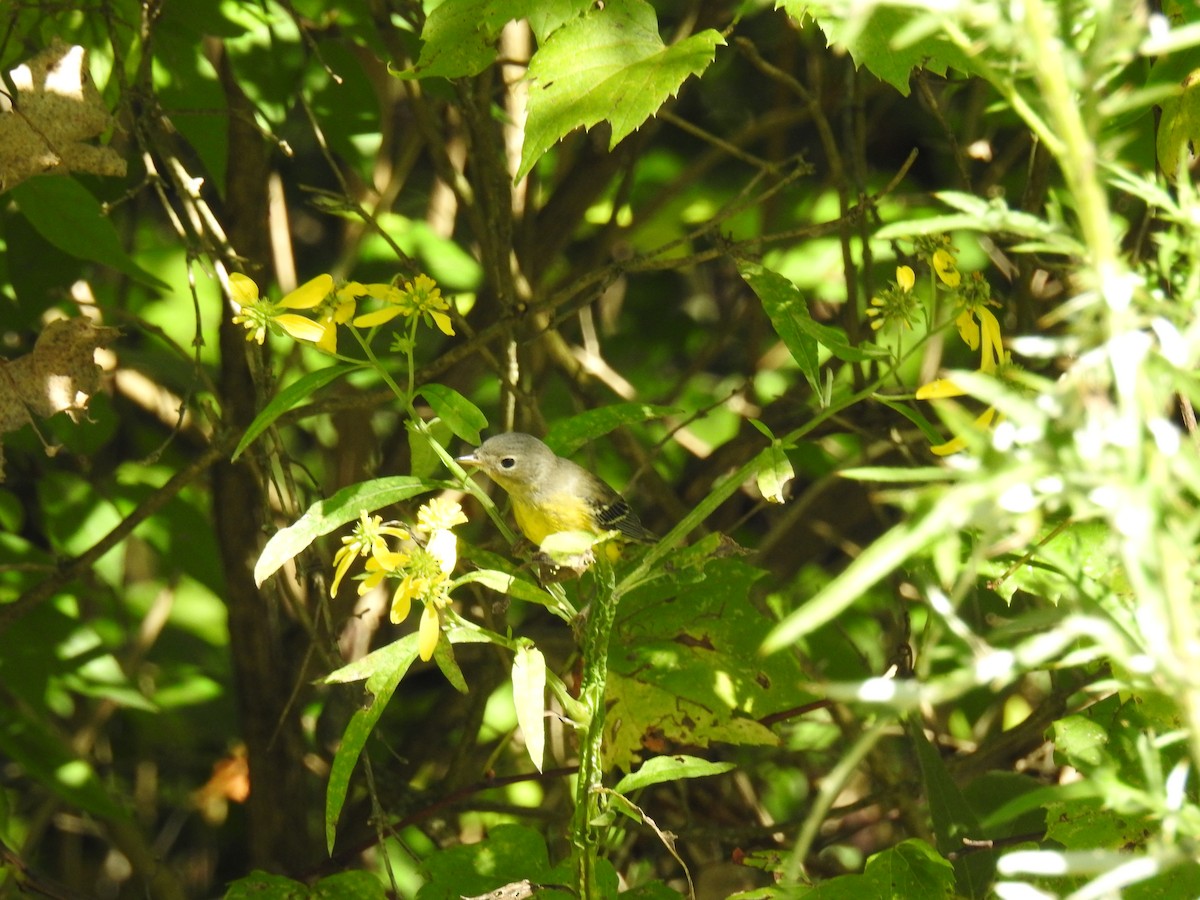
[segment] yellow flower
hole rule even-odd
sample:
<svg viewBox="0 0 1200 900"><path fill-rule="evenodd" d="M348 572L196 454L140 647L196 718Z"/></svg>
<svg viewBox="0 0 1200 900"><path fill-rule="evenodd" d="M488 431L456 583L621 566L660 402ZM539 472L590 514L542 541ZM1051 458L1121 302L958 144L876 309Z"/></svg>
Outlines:
<svg viewBox="0 0 1200 900"><path fill-rule="evenodd" d="M386 305L380 309L357 317L352 321L356 327L372 327L383 324L400 315L407 317L420 316L427 324L431 323L445 334L452 336L454 332L449 316L443 312L450 308L433 279L423 273L399 289L393 285L377 284L367 285L363 291Z"/></svg>
<svg viewBox="0 0 1200 900"><path fill-rule="evenodd" d="M316 305L324 295L312 299L315 283L327 278L331 287L333 281L328 275L320 276L287 295L277 303L265 298L260 298L258 286L248 277L239 273L234 273L229 276L231 299L240 307L233 319L234 324L242 324L248 330L247 339L262 344L268 330L276 334L283 332L296 339L315 343L324 336L324 330L320 324L305 316L282 312L286 309L306 309Z"/></svg>
<svg viewBox="0 0 1200 900"><path fill-rule="evenodd" d="M423 531L430 532L441 529L450 529L459 524L465 524L468 520L459 503L442 497L435 497L421 507L418 511L418 529Z"/></svg>
<svg viewBox="0 0 1200 900"><path fill-rule="evenodd" d="M980 367L979 371L996 375L1003 365L1007 364L1007 357L1003 349L998 320L985 306L977 309L982 325L981 331L983 337ZM966 395L965 390L951 379L941 378L918 388L915 395L918 400L932 400ZM940 456L950 455L961 451L966 445L965 439L959 435L947 442L931 447L931 452ZM975 419L975 428L984 430L998 423L995 408L989 407Z"/></svg>
<svg viewBox="0 0 1200 900"><path fill-rule="evenodd" d="M907 328L912 328L911 319L918 299L912 291L915 282L915 275L910 266L899 266L896 270L895 282L877 296L870 299L866 314L871 319L870 324L872 329L878 331L888 322L895 322Z"/></svg>
<svg viewBox="0 0 1200 900"><path fill-rule="evenodd" d="M940 248L933 253L932 260L932 265L939 279L947 286L953 288L960 284L961 277L956 267L956 258L945 248Z"/></svg>
<svg viewBox="0 0 1200 900"><path fill-rule="evenodd" d="M979 348L983 337L983 357L981 361L981 370L991 371L995 364L989 366L989 353L993 363L1003 359L1002 342L998 319L987 307L1001 305L990 296L990 287L980 272L975 272L957 297L961 310L955 320L956 326L964 342L973 350Z"/></svg>
<svg viewBox="0 0 1200 900"><path fill-rule="evenodd" d="M392 565L392 569L396 568L400 562L394 558L403 555L390 552L385 538L389 536L404 540L409 538L408 532L394 523L384 524L380 516L368 517L366 510L361 510L359 521L351 535L342 538L343 545L335 555L333 562L335 574L330 591L330 596L335 597L341 581L355 559L359 557L371 557Z"/></svg>

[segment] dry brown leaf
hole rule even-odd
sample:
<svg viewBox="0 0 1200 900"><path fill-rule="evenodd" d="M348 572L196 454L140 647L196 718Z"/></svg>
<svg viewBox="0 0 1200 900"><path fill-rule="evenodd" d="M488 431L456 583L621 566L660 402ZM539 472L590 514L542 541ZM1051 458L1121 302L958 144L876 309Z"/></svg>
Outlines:
<svg viewBox="0 0 1200 900"><path fill-rule="evenodd" d="M76 423L100 384L101 371L94 361L94 350L106 345L118 335L117 329L96 325L86 318L73 318L53 321L46 326L30 353L10 361L0 360L0 435L17 429L32 421L34 417L47 418L59 412L67 412ZM4 479L2 445L0 445L0 481Z"/></svg>
<svg viewBox="0 0 1200 900"><path fill-rule="evenodd" d="M120 177L126 174L126 161L112 149L85 143L110 128L113 120L88 72L86 50L78 45L70 46L56 39L47 49L8 72L17 97L0 90L0 193L37 174L72 171Z"/></svg>

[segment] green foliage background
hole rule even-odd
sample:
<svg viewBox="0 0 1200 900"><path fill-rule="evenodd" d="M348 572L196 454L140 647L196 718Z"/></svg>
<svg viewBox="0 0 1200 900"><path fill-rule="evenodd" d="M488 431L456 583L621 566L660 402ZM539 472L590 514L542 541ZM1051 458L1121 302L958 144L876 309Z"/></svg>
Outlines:
<svg viewBox="0 0 1200 900"><path fill-rule="evenodd" d="M1193 181L1200 23L1191 4L1068 0L931 4L470 0L423 4L391 0L110 0L62 5L14 0L0 9L0 73L60 42L87 48L90 75L114 121L100 140L129 164L126 178L57 171L0 189L0 333L8 360L28 354L50 317L84 315L119 329L84 421L58 416L5 433L0 522L0 894L103 897L314 896L571 896L696 897L1195 896L1200 892L1198 532L1194 373L1200 354L1200 220ZM419 663L413 622L390 623L387 592L329 591L331 559L362 507L408 523L433 492L463 490L431 442L457 456L484 420L484 433L531 431L620 486L661 544L626 555L613 572L545 587L468 493L453 614L434 662ZM454 337L423 328L414 349L416 422L344 335L345 366L282 333L248 344L221 283L241 271L275 299L320 273L372 284L429 274L454 303ZM950 247L963 284L989 293L1009 357L991 371L960 338L960 289L931 268L932 246ZM600 706L596 789L582 805L573 782L586 724ZM963 398L932 403L915 394L948 369ZM546 720L547 754L539 772L527 753L531 716ZM11 75L4 78L0 126L25 115ZM513 688L513 660L545 660L551 691L524 673ZM579 653L596 621L613 628L607 653ZM396 382L407 377L385 334L376 349ZM608 666L591 707L586 688L599 654ZM904 295L912 314L886 320L884 298ZM953 434L966 442L958 455L929 452ZM897 267L916 270L908 297Z"/></svg>

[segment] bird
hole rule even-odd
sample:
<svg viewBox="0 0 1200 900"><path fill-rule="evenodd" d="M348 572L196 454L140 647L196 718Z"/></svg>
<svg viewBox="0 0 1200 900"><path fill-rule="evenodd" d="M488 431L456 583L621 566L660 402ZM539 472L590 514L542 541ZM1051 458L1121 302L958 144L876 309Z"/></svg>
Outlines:
<svg viewBox="0 0 1200 900"><path fill-rule="evenodd" d="M558 456L544 442L530 434L508 431L487 439L471 453L457 458L461 464L479 469L508 493L519 529L525 538L539 546L552 534L563 532L587 532L596 538L615 531L617 541L653 544L659 538L644 527L623 497L602 480L575 462ZM610 560L615 554L610 549Z"/></svg>

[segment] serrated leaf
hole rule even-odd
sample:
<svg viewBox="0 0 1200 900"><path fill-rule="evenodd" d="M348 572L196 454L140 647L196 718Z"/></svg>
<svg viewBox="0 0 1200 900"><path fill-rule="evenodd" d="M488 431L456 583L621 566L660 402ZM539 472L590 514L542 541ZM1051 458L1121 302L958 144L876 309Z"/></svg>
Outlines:
<svg viewBox="0 0 1200 900"><path fill-rule="evenodd" d="M313 504L300 519L291 525L279 530L268 542L256 563L254 573L256 584L260 585L283 565L309 546L315 539L359 517L362 510L369 512L399 501L431 491L451 488L448 483L408 476L394 476L360 483L343 488L330 497Z"/></svg>
<svg viewBox="0 0 1200 900"><path fill-rule="evenodd" d="M603 120L611 124L610 149L639 127L676 93L687 78L702 73L713 60L716 46L726 43L719 33L710 29L668 46L661 41L655 9L643 0L611 0L591 7L586 14L563 25L548 38L530 60L528 114L521 162L516 177L522 179L549 148L577 127L590 128Z"/></svg>
<svg viewBox="0 0 1200 900"><path fill-rule="evenodd" d="M334 380L360 367L358 364L341 364L315 371L301 377L276 394L264 409L257 415L241 438L232 456L232 461L236 461L239 457L279 416L288 411Z"/></svg>
<svg viewBox="0 0 1200 900"><path fill-rule="evenodd" d="M116 228L111 219L104 215L98 200L74 178L65 176L31 178L12 188L9 195L16 200L22 214L39 234L49 242L73 257L102 264L125 274L147 286L168 292L171 287L140 267L122 247Z"/></svg>
<svg viewBox="0 0 1200 900"><path fill-rule="evenodd" d="M481 441L480 432L487 427L487 419L480 409L464 396L453 389L441 384L430 383L418 388L417 393L426 399L435 413L458 438L477 446Z"/></svg>
<svg viewBox="0 0 1200 900"><path fill-rule="evenodd" d="M938 15L918 7L906 8L875 6L865 7L861 14L851 15L830 14L821 4L804 3L799 0L779 0L776 7L782 7L799 20L806 13L814 19L832 47L848 52L856 66L864 67L881 80L893 86L906 97L910 92L909 81L914 68L920 68L942 76L950 67L969 74L976 73L977 66L963 50L942 35Z"/></svg>
<svg viewBox="0 0 1200 900"><path fill-rule="evenodd" d="M524 736L526 748L531 760L538 771L542 772L545 746L545 716L546 664L543 654L534 647L522 646L515 655L512 670L513 697L518 723Z"/></svg>
<svg viewBox="0 0 1200 900"><path fill-rule="evenodd" d="M509 21L526 17L539 43L543 43L550 33L591 6L593 0L454 0L439 4L429 14L421 33L422 49L417 62L411 69L397 73L400 78L446 77L451 78L472 76L480 73L494 62L497 56L496 43L502 30Z"/></svg>
<svg viewBox="0 0 1200 900"><path fill-rule="evenodd" d="M654 784L686 778L694 778L722 774L736 768L735 764L727 762L713 762L696 757L684 755L653 757L642 765L638 770L623 777L613 789L619 793L626 794Z"/></svg>

